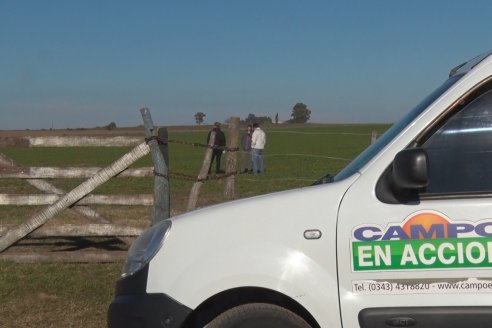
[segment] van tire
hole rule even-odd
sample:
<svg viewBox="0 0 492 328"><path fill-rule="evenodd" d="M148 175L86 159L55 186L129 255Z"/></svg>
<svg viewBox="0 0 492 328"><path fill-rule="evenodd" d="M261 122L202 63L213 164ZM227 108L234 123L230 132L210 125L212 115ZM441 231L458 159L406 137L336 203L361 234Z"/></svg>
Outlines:
<svg viewBox="0 0 492 328"><path fill-rule="evenodd" d="M282 307L275 305L263 303L252 303L235 307L223 313L211 321L205 328L310 328L311 326L302 318L296 314Z"/></svg>

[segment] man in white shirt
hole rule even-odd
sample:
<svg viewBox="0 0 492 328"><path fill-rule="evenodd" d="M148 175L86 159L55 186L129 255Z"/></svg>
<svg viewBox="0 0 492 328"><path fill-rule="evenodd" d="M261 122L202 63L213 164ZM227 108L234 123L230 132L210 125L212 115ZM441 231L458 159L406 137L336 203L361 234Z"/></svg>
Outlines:
<svg viewBox="0 0 492 328"><path fill-rule="evenodd" d="M260 173L264 173L263 153L266 142L266 135L264 131L259 127L258 123L253 123L253 132L251 140L252 155L253 173L255 174Z"/></svg>

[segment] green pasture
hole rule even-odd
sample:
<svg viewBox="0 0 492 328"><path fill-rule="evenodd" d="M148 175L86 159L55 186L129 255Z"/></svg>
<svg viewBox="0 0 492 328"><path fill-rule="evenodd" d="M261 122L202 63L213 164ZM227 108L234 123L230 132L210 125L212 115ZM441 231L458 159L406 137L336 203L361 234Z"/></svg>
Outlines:
<svg viewBox="0 0 492 328"><path fill-rule="evenodd" d="M0 261L0 327L104 327L106 309L112 298L114 283L119 275L121 264L17 264ZM266 173L261 175L237 174L235 189L237 199L282 190L306 186L328 173L337 173L371 143L371 131L377 131L380 135L389 125L356 125L286 126L266 127L267 141L265 152ZM107 166L130 150L126 147L112 148L0 148L0 152L5 154L22 166ZM189 193L193 182L175 177L172 173L196 176L202 165L205 149L172 142L169 147L171 182L171 208L173 216L185 212ZM95 194L140 194L153 192L153 178L114 178L94 191ZM146 226L150 221L151 208L145 207L130 207L121 206L112 208L100 206L94 209L113 222ZM43 207L0 206L0 224L22 222ZM224 180L211 180L202 185L199 207L223 202ZM41 193L24 181L13 179L0 179L0 193L19 194ZM169 139L197 143L205 143L207 131L176 131L169 129ZM83 179L52 179L51 183L67 192L81 183ZM51 220L57 222L74 222L81 219L74 214L65 212ZM151 166L150 156L146 156L133 165L134 167ZM222 157L222 167L225 168L226 156ZM240 165L241 152L236 155Z"/></svg>
<svg viewBox="0 0 492 328"><path fill-rule="evenodd" d="M267 144L264 157L267 174L258 176L248 175L237 175L236 197L240 198L280 190L305 186L328 173L336 173L360 152L370 144L370 137L373 130L382 133L388 125L330 125L328 126L312 126L292 128L288 126L266 128L267 136ZM0 151L23 166L94 166L105 167L131 149L124 147L110 148L83 148L0 148ZM169 145L170 173L183 174L195 177L200 170L206 149L173 142ZM99 194L128 194L151 193L153 178L116 178L98 188L94 193ZM192 182L174 176L171 180L171 203L174 213L182 213ZM222 197L223 181L212 180L203 185L201 206L223 201ZM0 186L0 193L36 193L35 189L24 182L13 179L4 179ZM183 132L170 130L169 139L195 143L205 143L207 131L189 131ZM83 179L56 179L50 182L63 190L69 190L81 183ZM133 167L152 166L150 155L134 163ZM237 155L237 162L239 166L241 155L240 151ZM222 166L225 167L225 154L222 158Z"/></svg>

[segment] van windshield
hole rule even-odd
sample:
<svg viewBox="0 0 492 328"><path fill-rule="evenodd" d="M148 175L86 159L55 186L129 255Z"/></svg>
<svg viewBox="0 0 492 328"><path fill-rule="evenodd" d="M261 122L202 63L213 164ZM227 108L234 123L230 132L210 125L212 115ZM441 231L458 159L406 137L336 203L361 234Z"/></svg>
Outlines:
<svg viewBox="0 0 492 328"><path fill-rule="evenodd" d="M446 81L438 88L428 96L398 122L392 125L377 141L367 148L361 153L349 164L341 171L333 177L333 181L339 181L351 176L362 168L407 126L429 106L447 90L461 78L464 74L454 75Z"/></svg>

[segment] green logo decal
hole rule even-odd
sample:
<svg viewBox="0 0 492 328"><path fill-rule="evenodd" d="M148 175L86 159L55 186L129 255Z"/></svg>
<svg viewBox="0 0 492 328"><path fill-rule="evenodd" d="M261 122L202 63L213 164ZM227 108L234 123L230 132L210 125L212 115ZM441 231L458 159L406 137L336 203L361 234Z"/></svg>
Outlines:
<svg viewBox="0 0 492 328"><path fill-rule="evenodd" d="M353 271L404 270L431 269L446 269L492 267L492 220L481 221L476 224L468 222L451 223L449 219L437 212L424 211L413 214L402 223L389 225L385 229L374 225L365 225L354 228L352 235L352 261Z"/></svg>

